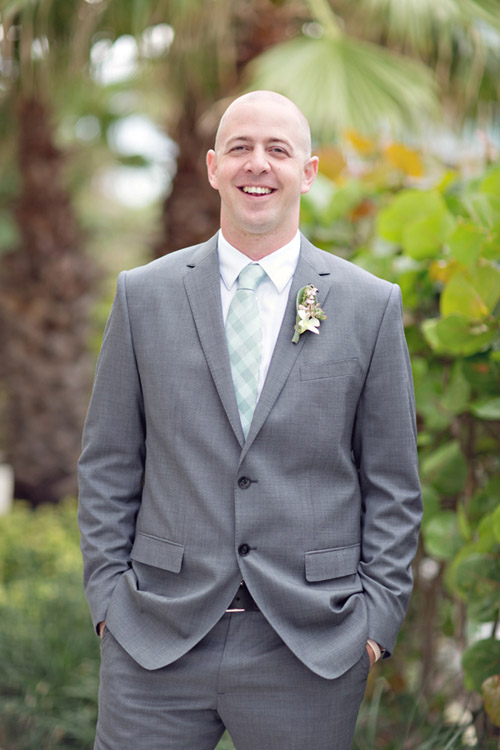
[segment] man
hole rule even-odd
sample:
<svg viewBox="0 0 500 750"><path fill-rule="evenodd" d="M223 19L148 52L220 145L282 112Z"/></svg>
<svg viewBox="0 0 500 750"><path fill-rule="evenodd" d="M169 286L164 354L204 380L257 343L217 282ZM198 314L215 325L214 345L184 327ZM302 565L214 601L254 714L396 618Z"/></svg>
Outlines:
<svg viewBox="0 0 500 750"><path fill-rule="evenodd" d="M96 750L213 750L226 726L238 750L348 750L370 666L382 651L389 656L408 604L421 505L417 467L412 380L402 325L400 290L348 263L313 247L298 231L300 195L310 190L319 162L311 153L308 121L288 99L271 92L255 92L236 99L221 120L214 149L207 154L208 180L221 195L221 231L206 243L177 252L119 276L117 292L105 333L85 430L80 470L80 517L87 597L103 646Z"/></svg>

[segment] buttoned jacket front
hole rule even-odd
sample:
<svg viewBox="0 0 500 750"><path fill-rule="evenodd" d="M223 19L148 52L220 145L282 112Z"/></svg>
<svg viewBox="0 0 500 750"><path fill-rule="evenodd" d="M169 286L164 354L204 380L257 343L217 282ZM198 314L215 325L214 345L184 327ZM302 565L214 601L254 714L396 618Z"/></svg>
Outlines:
<svg viewBox="0 0 500 750"><path fill-rule="evenodd" d="M120 274L115 300L105 333L86 425L80 468L80 520L86 591L95 625L103 619L119 643L143 666L152 670L172 662L196 644L219 621L243 578L266 618L300 660L318 674L333 679L359 660L369 636L391 651L408 604L421 508L417 463L412 378L401 319L401 297L399 288L311 245L305 238L277 344L246 442L242 433L232 380L222 317L216 237L206 243L173 253L138 269ZM327 317L318 334L304 333L297 344L292 343L298 290L312 282Z"/></svg>

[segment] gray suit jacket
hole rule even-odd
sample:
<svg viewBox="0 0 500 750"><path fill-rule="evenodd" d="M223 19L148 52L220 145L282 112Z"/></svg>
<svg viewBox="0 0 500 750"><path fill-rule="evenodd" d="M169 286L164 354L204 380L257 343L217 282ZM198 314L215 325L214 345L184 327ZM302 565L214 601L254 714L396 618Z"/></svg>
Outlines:
<svg viewBox="0 0 500 750"><path fill-rule="evenodd" d="M198 642L222 616L243 577L264 615L298 658L319 675L334 679L359 660L369 636L391 651L408 604L412 585L411 564L415 552L421 513L421 497L418 477L412 377L402 324L400 288L312 246L305 238L278 341L246 442L243 437L231 375L221 309L218 259L215 237L203 244L187 248L119 276L116 298L106 328L84 434L84 447L80 463L80 521L86 592L95 624L104 619L115 637L135 660L150 670L174 661ZM311 282L328 317L321 325L319 336L304 332L298 344L292 344L297 290Z"/></svg>

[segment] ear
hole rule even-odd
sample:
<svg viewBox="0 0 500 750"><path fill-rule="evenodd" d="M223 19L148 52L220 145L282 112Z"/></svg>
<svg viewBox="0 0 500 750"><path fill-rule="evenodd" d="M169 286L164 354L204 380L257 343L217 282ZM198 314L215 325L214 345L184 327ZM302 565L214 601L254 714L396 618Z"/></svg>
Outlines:
<svg viewBox="0 0 500 750"><path fill-rule="evenodd" d="M304 170L301 188L301 194L308 193L316 177L318 170L319 158L316 156L311 156L306 162L304 166Z"/></svg>
<svg viewBox="0 0 500 750"><path fill-rule="evenodd" d="M216 154L214 150L210 149L207 153L206 160L208 176L209 183L214 189L218 190L216 171L217 173L217 163Z"/></svg>

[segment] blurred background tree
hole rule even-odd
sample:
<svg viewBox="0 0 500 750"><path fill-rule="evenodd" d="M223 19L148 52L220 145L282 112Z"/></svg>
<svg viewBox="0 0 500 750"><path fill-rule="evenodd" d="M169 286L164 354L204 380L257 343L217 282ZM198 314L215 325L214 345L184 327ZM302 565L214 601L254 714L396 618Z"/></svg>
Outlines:
<svg viewBox="0 0 500 750"><path fill-rule="evenodd" d="M250 88L273 88L301 105L311 123L321 174L303 203L301 226L314 242L402 286L406 329L414 369L425 514L413 602L396 656L372 673L356 742L358 750L498 746L500 718L500 660L498 634L500 590L500 391L499 278L500 182L497 164L500 139L500 0L247 0L0 0L0 198L0 445L16 476L16 495L34 505L61 500L75 491L75 468L92 369L118 270L209 237L218 227L218 197L205 178L205 153L213 142L218 119L232 97ZM21 543L23 526L30 529L26 543L35 550L24 568L0 568L0 606L8 626L0 640L0 653L13 656L6 677L0 680L0 706L11 706L8 722L0 723L0 742L7 747L88 747L94 714L95 665L81 657L84 691L68 703L73 670L48 673L47 660L37 660L31 675L25 675L13 643L20 617L38 628L51 606L61 614L65 588L75 585L74 570L64 583L51 568L49 587L34 574L41 554L35 528L20 507L0 529L7 537L6 556ZM74 561L75 530L66 504L61 517ZM40 634L49 656L64 629ZM56 519L57 510L41 508L42 518Z"/></svg>
<svg viewBox="0 0 500 750"><path fill-rule="evenodd" d="M3 431L7 442L6 453L15 470L17 493L35 503L57 500L74 489L74 463L78 448L78 431L85 408L91 363L87 350L89 297L93 274L92 265L84 250L83 236L72 209L70 195L63 178L64 156L56 144L52 119L52 87L58 78L49 68L67 62L68 20L60 8L48 19L46 3L26 3L9 4L2 14L2 69L3 99L1 103L2 154L6 159L2 196L8 200L3 223L12 233L12 248L4 241L0 280L0 306L2 357L0 369L5 396Z"/></svg>

